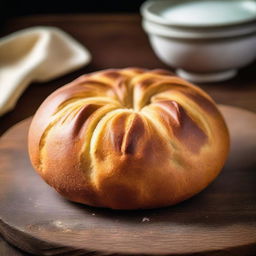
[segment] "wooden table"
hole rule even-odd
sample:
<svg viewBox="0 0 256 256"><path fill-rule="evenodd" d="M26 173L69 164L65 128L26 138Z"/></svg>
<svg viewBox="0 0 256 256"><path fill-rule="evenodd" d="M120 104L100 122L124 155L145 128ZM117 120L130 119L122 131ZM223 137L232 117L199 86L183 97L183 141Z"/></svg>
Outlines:
<svg viewBox="0 0 256 256"><path fill-rule="evenodd" d="M106 68L119 68L131 66L150 68L169 68L158 60L154 54L150 46L146 35L141 28L141 18L136 14L117 14L113 15L50 15L26 17L11 19L5 23L0 33L1 37L17 30L33 26L56 26L64 30L69 33L88 48L92 54L92 62L87 66L77 71L48 83L34 83L23 93L14 110L0 117L0 135L14 124L33 114L44 99L57 88L67 83L82 74ZM199 84L204 89L219 103L232 105L240 107L256 112L256 61L255 63L240 71L237 77L231 80L220 83L213 84ZM13 248L7 249L8 245L0 239L0 254L4 252L4 256L13 255L27 255L20 252L15 253Z"/></svg>

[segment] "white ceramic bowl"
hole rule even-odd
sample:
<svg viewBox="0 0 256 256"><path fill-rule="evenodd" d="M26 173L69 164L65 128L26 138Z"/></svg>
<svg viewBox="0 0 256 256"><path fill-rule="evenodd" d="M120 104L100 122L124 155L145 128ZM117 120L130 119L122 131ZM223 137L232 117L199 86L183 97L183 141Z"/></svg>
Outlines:
<svg viewBox="0 0 256 256"><path fill-rule="evenodd" d="M251 63L256 58L256 35L250 35L241 37L214 39L201 39L192 40L190 39L178 39L169 37L165 37L154 34L149 34L150 42L157 56L165 63L173 67L177 68L178 75L194 82L209 82L226 80L234 76L238 69Z"/></svg>
<svg viewBox="0 0 256 256"><path fill-rule="evenodd" d="M256 1L255 4L255 21L253 18L253 5L249 6L252 10L247 17L244 13L235 16L230 14L226 21L224 20L225 14L222 15L222 24L218 18L215 22L213 16L204 22L205 14L200 18L200 10L197 9L197 14L199 18L190 16L193 22L191 23L187 20L177 19L176 23L172 16L167 19L162 13L174 14L171 9L182 3L188 4L188 1L181 0L178 2L174 0L163 0L161 1L154 1L147 2L142 6L143 24L143 28L148 34L151 45L157 56L165 63L177 69L177 73L184 78L196 82L209 82L225 80L231 78L236 74L238 69L251 63L256 57ZM218 2L220 1L193 1L193 3L205 3ZM243 1L251 4L252 1ZM236 0L236 4L242 1ZM224 0L220 3L228 2Z"/></svg>
<svg viewBox="0 0 256 256"><path fill-rule="evenodd" d="M231 26L219 27L211 27L213 28L205 27L196 28L192 27L179 27L167 25L163 25L152 22L146 19L143 19L142 24L143 27L146 32L166 37L166 36L174 38L199 39L212 39L227 38L252 34L256 33L256 21L251 23Z"/></svg>
<svg viewBox="0 0 256 256"><path fill-rule="evenodd" d="M256 20L256 4L255 0L154 0L156 1L148 0L141 5L141 13L144 18L155 23L166 25L185 27L189 28L194 27L202 28L203 27L218 27L238 25L245 24Z"/></svg>

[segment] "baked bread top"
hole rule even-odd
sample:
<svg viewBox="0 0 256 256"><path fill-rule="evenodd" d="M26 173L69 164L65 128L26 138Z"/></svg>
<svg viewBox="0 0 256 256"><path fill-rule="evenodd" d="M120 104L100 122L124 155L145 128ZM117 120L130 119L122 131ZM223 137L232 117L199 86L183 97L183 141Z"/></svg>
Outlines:
<svg viewBox="0 0 256 256"><path fill-rule="evenodd" d="M46 99L35 114L29 130L29 153L33 166L46 182L64 196L70 200L94 206L107 207L118 209L127 209L150 208L171 205L186 199L197 193L207 186L219 173L227 157L229 146L229 136L224 120L211 97L199 88L167 71L161 70L148 70L136 68L102 70L82 76L65 86L57 90Z"/></svg>

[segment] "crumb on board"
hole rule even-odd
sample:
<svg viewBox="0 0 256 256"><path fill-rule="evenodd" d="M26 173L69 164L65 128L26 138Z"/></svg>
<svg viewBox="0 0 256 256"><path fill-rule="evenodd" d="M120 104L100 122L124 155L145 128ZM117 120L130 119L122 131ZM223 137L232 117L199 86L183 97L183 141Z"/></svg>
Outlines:
<svg viewBox="0 0 256 256"><path fill-rule="evenodd" d="M147 217L143 217L142 222L149 222L150 220L151 219Z"/></svg>

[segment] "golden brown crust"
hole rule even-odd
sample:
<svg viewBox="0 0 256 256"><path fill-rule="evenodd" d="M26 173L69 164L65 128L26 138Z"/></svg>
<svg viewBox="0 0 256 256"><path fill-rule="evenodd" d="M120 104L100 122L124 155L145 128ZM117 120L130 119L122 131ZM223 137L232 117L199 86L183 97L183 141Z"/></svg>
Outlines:
<svg viewBox="0 0 256 256"><path fill-rule="evenodd" d="M227 157L229 146L229 137L226 125L213 100L202 90L167 71L161 70L149 70L134 68L114 69L97 72L82 76L69 84L57 90L45 100L38 110L33 119L29 132L29 153L33 166L46 182L53 187L61 194L70 200L94 206L118 209L133 209L158 207L171 205L186 199L201 191L218 175Z"/></svg>

